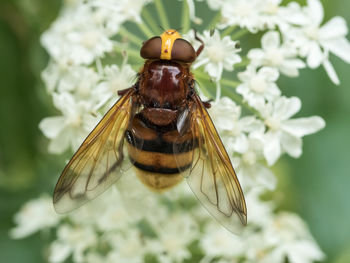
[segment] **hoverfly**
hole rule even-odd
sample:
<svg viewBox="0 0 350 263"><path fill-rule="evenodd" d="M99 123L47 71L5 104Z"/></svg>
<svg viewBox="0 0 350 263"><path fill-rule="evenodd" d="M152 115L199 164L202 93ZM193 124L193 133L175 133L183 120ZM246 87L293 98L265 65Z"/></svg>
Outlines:
<svg viewBox="0 0 350 263"><path fill-rule="evenodd" d="M68 212L95 198L118 180L130 167L134 168L139 179L149 188L160 192L176 185L185 177L193 192L210 214L229 230L235 231L235 223L246 225L247 214L244 196L229 157L206 109L210 107L210 103L201 101L195 90L195 80L190 71L191 64L200 54L204 47L204 42L196 36L201 45L196 52L190 43L182 38L176 30L166 30L165 32L144 42L140 52L141 57L145 59L144 65L138 74L137 81L131 88L117 92L121 96L87 137L64 169L55 187L53 201L55 209L58 213Z"/></svg>

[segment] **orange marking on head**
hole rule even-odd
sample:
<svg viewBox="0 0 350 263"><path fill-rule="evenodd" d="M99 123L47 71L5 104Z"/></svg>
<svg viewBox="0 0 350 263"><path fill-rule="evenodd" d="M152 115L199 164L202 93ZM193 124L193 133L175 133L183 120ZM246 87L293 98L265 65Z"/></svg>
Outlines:
<svg viewBox="0 0 350 263"><path fill-rule="evenodd" d="M163 59L167 60L171 60L171 53L173 45L176 39L181 38L181 36L177 31L173 29L168 29L170 30L166 30L163 34L162 32L161 37L160 35L162 41L161 50L161 54L160 58Z"/></svg>

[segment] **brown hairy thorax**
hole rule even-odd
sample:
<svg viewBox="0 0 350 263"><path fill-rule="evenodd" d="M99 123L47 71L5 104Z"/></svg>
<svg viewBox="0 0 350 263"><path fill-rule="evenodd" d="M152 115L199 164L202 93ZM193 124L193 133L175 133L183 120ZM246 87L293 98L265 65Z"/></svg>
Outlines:
<svg viewBox="0 0 350 263"><path fill-rule="evenodd" d="M156 108L177 109L185 100L192 87L193 78L189 71L189 64L182 64L173 61L155 60L148 60L140 73L139 86L139 93L143 100L144 105Z"/></svg>

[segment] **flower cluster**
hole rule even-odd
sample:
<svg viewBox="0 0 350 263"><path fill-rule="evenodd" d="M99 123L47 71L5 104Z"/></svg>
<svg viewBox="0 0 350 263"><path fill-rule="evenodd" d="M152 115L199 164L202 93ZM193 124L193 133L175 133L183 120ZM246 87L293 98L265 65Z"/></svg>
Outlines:
<svg viewBox="0 0 350 263"><path fill-rule="evenodd" d="M277 180L270 168L285 153L295 158L302 154L302 137L317 132L325 126L323 119L317 116L298 118L292 118L301 109L301 100L296 97L285 97L277 83L281 74L290 77L297 77L300 70L306 67L314 68L323 65L332 81L338 85L339 79L329 60L331 52L350 63L350 44L346 39L347 27L343 18L336 17L323 24L323 9L319 0L308 0L307 5L302 6L295 2L282 6L280 0L206 0L215 17L219 17L212 32L213 23L208 23L208 29L197 34L205 42L205 48L193 65L193 72L197 81L199 94L204 97L216 97L209 112L229 154L245 193L248 209L248 223L241 236L233 235L223 228L200 207L185 182L163 194L157 194L150 191L130 172L122 177L117 184L95 200L67 215L59 216L54 213L50 197L44 196L27 203L15 216L16 227L9 234L14 238L22 238L42 229L56 229L56 238L50 245L49 262L63 262L71 256L74 262L149 262L215 262L264 263L279 262L306 263L322 260L325 256L313 239L304 222L295 213L277 212L274 200L263 201L260 196L275 189ZM118 1L108 0L76 0L66 2L58 18L42 37L42 43L52 58L43 74L43 79L56 107L62 115L43 119L39 126L45 136L50 139L49 152L58 154L70 149L75 150L105 112L117 98L117 91L130 87L136 79L136 70L142 63L136 52L142 40L126 27L132 23L147 37L158 34L149 6L155 8L164 27L169 25L161 0ZM182 2L184 36L197 48L199 44L189 26L190 22L199 23L204 21L195 11L196 1L188 0ZM262 31L261 47L253 48L243 55L237 37ZM118 55L122 58L119 64L109 62ZM32 220L23 220L29 216Z"/></svg>

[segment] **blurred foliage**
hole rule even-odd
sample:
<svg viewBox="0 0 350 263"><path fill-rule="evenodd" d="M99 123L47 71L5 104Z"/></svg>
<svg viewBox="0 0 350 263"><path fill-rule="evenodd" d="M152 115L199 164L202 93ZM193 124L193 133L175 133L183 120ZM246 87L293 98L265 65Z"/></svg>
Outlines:
<svg viewBox="0 0 350 263"><path fill-rule="evenodd" d="M42 236L38 235L28 239L16 241L8 239L8 231L13 225L13 214L19 209L21 205L29 199L37 197L41 192L51 192L52 188L60 169L53 156L47 155L46 146L46 141L38 130L38 123L43 117L53 113L50 99L46 94L45 89L40 81L40 73L47 63L48 57L39 42L39 36L49 25L56 16L60 6L61 2L57 0L34 0L30 1L22 0L0 1L0 76L1 80L0 97L0 198L0 244L1 258L7 262L42 262L44 247Z"/></svg>
<svg viewBox="0 0 350 263"><path fill-rule="evenodd" d="M0 0L0 76L1 80L0 97L0 242L1 258L9 262L43 262L43 254L47 249L47 233L38 234L23 240L9 240L8 231L13 225L13 215L24 202L45 192L51 193L65 158L49 155L46 150L47 142L38 129L38 123L43 117L55 114L50 100L40 79L40 73L47 63L48 56L40 45L39 36L55 18L62 3L58 0ZM350 196L348 188L350 184L350 117L350 73L350 66L339 60L331 58L343 84L338 87L333 85L322 68L314 71L308 70L301 71L301 77L296 79L282 78L278 83L288 96L297 96L302 99L303 107L298 116L320 115L327 121L326 129L317 134L304 139L304 153L299 160L284 157L274 169L279 177L280 185L274 196L279 202L281 208L297 212L307 221L313 234L328 257L327 262L341 263L350 262L350 211L348 203ZM342 14L350 25L350 1L338 0L322 0L326 10L325 19ZM170 20L176 22L176 14Z"/></svg>
<svg viewBox="0 0 350 263"><path fill-rule="evenodd" d="M331 57L332 62L341 80L341 86L335 86L328 78L322 68L315 71L307 70L302 71L299 79L285 79L280 80L280 86L289 96L296 95L302 99L303 107L300 116L320 115L326 120L326 128L317 134L305 138L302 157L298 159L285 158L281 164L285 167L285 175L288 181L280 190L284 193L291 193L292 198L284 194L284 200L286 204L284 208L295 211L301 215L308 223L312 233L328 257L327 262L350 262L349 252L350 236L350 211L348 203L350 196L349 188L350 184L350 91L349 87L350 81L349 66L337 58ZM325 21L337 15L344 16L349 27L350 21L349 11L350 1L329 1L323 0L323 4L325 8Z"/></svg>

